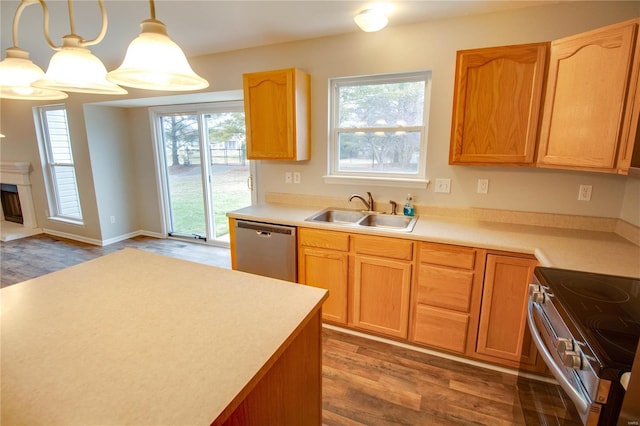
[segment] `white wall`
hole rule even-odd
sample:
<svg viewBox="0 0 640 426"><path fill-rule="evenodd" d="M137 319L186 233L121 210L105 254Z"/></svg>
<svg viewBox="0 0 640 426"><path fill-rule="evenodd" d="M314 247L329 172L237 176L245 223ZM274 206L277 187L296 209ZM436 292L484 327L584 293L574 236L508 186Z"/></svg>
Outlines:
<svg viewBox="0 0 640 426"><path fill-rule="evenodd" d="M129 139L126 109L98 106L87 104L84 108L84 113L91 164L95 189L102 240L107 240L140 230L137 217L136 201L138 192L135 172L137 167Z"/></svg>
<svg viewBox="0 0 640 426"><path fill-rule="evenodd" d="M569 2L507 12L387 28L377 33L356 32L344 35L203 56L191 59L192 68L210 82L212 92L242 89L242 73L280 68L297 67L310 73L312 81L312 160L304 162L260 162L260 200L265 192L284 192L346 197L353 192L371 191L377 199L402 201L407 192L414 193L419 204L462 207L479 207L622 218L640 227L639 180L622 176L529 168L448 166L448 156L456 50L460 49L548 41L640 16L640 2L602 1L598 2ZM435 194L432 186L423 190L366 186L325 184L322 178L326 171L327 115L328 79L332 77L426 69L434 71L429 121L427 171L429 179L452 178L452 193ZM128 130L116 133L127 141L112 145L108 158L127 155L135 161L121 164L123 175L133 177L137 186L131 189L136 201L131 207L130 218L132 225L151 232L161 232L152 148L147 109L135 108L124 114L109 114L125 121ZM100 171L92 172L89 150L94 163L101 161L92 154L99 143L86 137L99 138L92 130L85 132L81 105L85 102L100 102L114 97L71 94L66 103L72 117L72 144L78 165L83 212L87 218L87 227L76 231L81 235L104 237L109 228L99 228L98 220L110 215L102 206L112 196L94 192L111 192L112 186L101 184L108 175ZM0 144L1 161L30 161L35 165L39 163L30 107L33 103L21 101L1 101L2 132L8 137ZM39 224L46 227L62 226L57 224L42 225L45 198L41 172L35 170L32 176ZM592 202L577 202L577 193L579 184L593 184ZM284 171L299 171L302 176L302 185L284 184ZM475 193L477 178L487 178L490 182L489 193L481 196ZM160 95L141 91L130 91L130 98ZM99 125L100 115L93 113L87 125ZM100 145L100 149L109 149L109 144Z"/></svg>

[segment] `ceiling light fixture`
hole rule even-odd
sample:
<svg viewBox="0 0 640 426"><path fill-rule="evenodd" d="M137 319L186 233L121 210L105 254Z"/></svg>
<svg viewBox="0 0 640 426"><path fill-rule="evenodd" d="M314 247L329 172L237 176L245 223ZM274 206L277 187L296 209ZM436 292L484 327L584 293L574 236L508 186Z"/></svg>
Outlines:
<svg viewBox="0 0 640 426"><path fill-rule="evenodd" d="M140 25L142 31L139 36L130 43L123 62L119 68L107 74L107 79L120 85L149 90L183 91L204 89L209 86L208 82L193 71L180 47L168 37L165 23L155 19L155 6L153 0L150 0L150 19L144 20Z"/></svg>
<svg viewBox="0 0 640 426"><path fill-rule="evenodd" d="M62 37L62 46L56 46L51 40L48 33L48 13L45 13L44 26L44 34L50 47L57 51L51 58L47 71L44 77L32 83L34 87L61 91L111 95L126 94L126 90L106 80L107 70L101 61L86 47L99 43L103 39L107 29L107 17L102 0L98 0L102 21L101 29L97 37L92 40L86 40L76 34L72 0L67 0L71 33ZM38 0L45 10L43 0ZM32 0L23 0L23 2L32 2Z"/></svg>
<svg viewBox="0 0 640 426"><path fill-rule="evenodd" d="M15 99L21 100L25 99L36 100L55 100L64 99L68 97L66 93L54 90L33 87L31 84L35 81L40 79L45 75L44 71L29 59L29 53L18 46L18 23L23 10L27 6L33 2L22 1L19 5L13 20L13 47L6 49L6 56L4 60L0 62L0 98ZM47 11L46 6L43 6L45 16Z"/></svg>
<svg viewBox="0 0 640 426"><path fill-rule="evenodd" d="M191 69L182 50L168 37L165 24L155 19L155 10L154 1L150 0L151 18L142 22L142 34L131 43L121 67L108 74L104 64L86 47L100 43L107 31L107 16L102 0L97 0L101 12L102 24L99 35L94 40L86 40L76 34L72 0L67 0L71 33L62 38L62 46L55 46L49 35L49 18L48 9L44 0L22 0L15 14L13 24L13 47L7 49L5 59L0 62L0 98L36 100L64 99L69 96L65 92L76 92L98 94L127 94L126 90L117 84L151 90L184 91L206 88L209 84ZM48 45L57 52L52 56L46 74L29 59L29 53L19 48L17 39L19 18L26 6L39 3L43 10L43 32Z"/></svg>
<svg viewBox="0 0 640 426"><path fill-rule="evenodd" d="M382 10L369 8L362 11L354 18L355 23L365 32L373 32L378 31L384 28L388 23L388 19L386 15Z"/></svg>

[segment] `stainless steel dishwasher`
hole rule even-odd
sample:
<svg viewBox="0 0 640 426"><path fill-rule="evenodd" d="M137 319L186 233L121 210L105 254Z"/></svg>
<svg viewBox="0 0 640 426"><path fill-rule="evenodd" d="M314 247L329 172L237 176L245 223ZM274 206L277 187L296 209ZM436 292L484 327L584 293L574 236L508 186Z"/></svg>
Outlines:
<svg viewBox="0 0 640 426"><path fill-rule="evenodd" d="M241 220L236 220L235 224L236 242L236 269L242 271L285 280L293 282L297 281L296 227Z"/></svg>

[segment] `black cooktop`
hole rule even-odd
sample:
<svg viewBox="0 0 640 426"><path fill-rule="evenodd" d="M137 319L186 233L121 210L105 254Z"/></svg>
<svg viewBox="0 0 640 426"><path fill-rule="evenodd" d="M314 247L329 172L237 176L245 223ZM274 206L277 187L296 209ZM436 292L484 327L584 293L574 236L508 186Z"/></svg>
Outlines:
<svg viewBox="0 0 640 426"><path fill-rule="evenodd" d="M603 367L609 367L629 371L631 368L640 337L640 279L542 267L537 267L534 273L542 285L547 285L555 298L554 305L560 305L569 318L562 318L566 321L571 321L581 335L583 342L589 346L593 354Z"/></svg>

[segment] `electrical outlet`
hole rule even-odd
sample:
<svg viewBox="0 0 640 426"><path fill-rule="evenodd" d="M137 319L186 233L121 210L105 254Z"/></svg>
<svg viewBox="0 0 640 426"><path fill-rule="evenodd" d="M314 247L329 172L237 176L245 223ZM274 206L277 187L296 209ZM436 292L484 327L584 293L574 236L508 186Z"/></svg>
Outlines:
<svg viewBox="0 0 640 426"><path fill-rule="evenodd" d="M110 215L110 222L111 224L115 224L116 222L116 217L112 215L111 217Z"/></svg>
<svg viewBox="0 0 640 426"><path fill-rule="evenodd" d="M578 200L583 201L590 201L592 192L592 185L580 185L579 188Z"/></svg>
<svg viewBox="0 0 640 426"><path fill-rule="evenodd" d="M290 172L285 172L285 183L290 184L292 183L292 173Z"/></svg>
<svg viewBox="0 0 640 426"><path fill-rule="evenodd" d="M477 193L482 194L486 194L488 193L488 189L489 181L488 179L478 179L477 184Z"/></svg>
<svg viewBox="0 0 640 426"><path fill-rule="evenodd" d="M300 172L294 172L293 176L293 180L295 184L300 184L301 182L301 176Z"/></svg>
<svg viewBox="0 0 640 426"><path fill-rule="evenodd" d="M440 178L442 179L436 179L435 184L435 192L438 193L450 193L450 189L451 179L446 178L448 179Z"/></svg>

